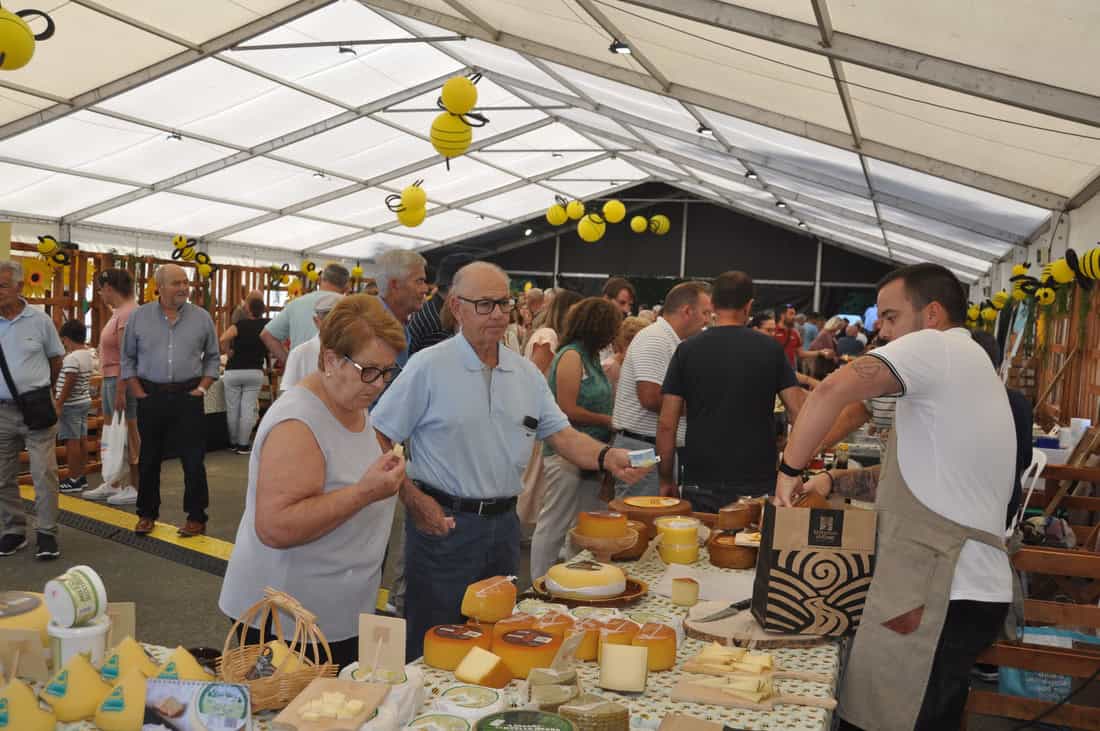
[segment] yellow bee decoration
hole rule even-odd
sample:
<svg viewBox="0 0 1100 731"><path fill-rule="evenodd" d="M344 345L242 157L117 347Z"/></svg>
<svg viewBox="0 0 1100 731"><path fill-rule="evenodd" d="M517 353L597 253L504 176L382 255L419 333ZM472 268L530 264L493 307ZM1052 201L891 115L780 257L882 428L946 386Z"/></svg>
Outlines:
<svg viewBox="0 0 1100 731"><path fill-rule="evenodd" d="M967 319L970 321L977 321L980 315L980 309L979 305L971 303L968 308L967 313Z"/></svg>
<svg viewBox="0 0 1100 731"><path fill-rule="evenodd" d="M363 278L364 272L363 268L357 263L351 271L351 277L356 280L360 280Z"/></svg>
<svg viewBox="0 0 1100 731"><path fill-rule="evenodd" d="M554 226L559 226L565 223L568 219L568 215L564 206L560 204L556 203L547 209L546 216L547 222Z"/></svg>
<svg viewBox="0 0 1100 731"><path fill-rule="evenodd" d="M272 284L279 285L285 285L289 279L290 264L284 263L281 268L277 265L272 265L269 269L269 274L271 278Z"/></svg>
<svg viewBox="0 0 1100 731"><path fill-rule="evenodd" d="M293 299L302 295L304 288L301 278L297 277L293 278L288 286L287 291L288 299Z"/></svg>
<svg viewBox="0 0 1100 731"><path fill-rule="evenodd" d="M636 233L643 233L649 228L650 224L647 218L639 215L632 218L629 225L632 231Z"/></svg>
<svg viewBox="0 0 1100 731"><path fill-rule="evenodd" d="M189 238L182 235L176 235L172 240L173 247L172 260L180 260L189 262L194 260L197 252L197 240Z"/></svg>
<svg viewBox="0 0 1100 731"><path fill-rule="evenodd" d="M0 8L0 69L10 71L19 69L27 65L33 56L37 41L47 40L55 34L55 24L51 17L43 11L27 9L12 12ZM37 34L33 32L25 18L38 16L46 20L46 28Z"/></svg>
<svg viewBox="0 0 1100 731"><path fill-rule="evenodd" d="M197 252L195 256L196 268L201 278L205 280L209 278L215 269L210 257L206 252Z"/></svg>
<svg viewBox="0 0 1100 731"><path fill-rule="evenodd" d="M984 321L989 322L994 322L997 318L997 310L992 305L987 303L987 305L981 309L981 316Z"/></svg>
<svg viewBox="0 0 1100 731"><path fill-rule="evenodd" d="M1039 304L1045 306L1052 304L1055 300L1056 295L1053 289L1048 287L1041 287L1035 291L1036 298Z"/></svg>
<svg viewBox="0 0 1100 731"><path fill-rule="evenodd" d="M385 202L388 208L397 214L398 221L407 227L415 227L421 224L426 216L427 195L422 186L422 180L416 180L410 185L403 189L400 195L392 194L386 197Z"/></svg>
<svg viewBox="0 0 1100 731"><path fill-rule="evenodd" d="M53 236L39 236L36 248L41 257L54 269L70 265L72 261L72 257L69 251L75 249L75 245L67 242L63 243L58 241Z"/></svg>
<svg viewBox="0 0 1100 731"><path fill-rule="evenodd" d="M606 231L606 223L602 217L594 213L587 215L578 222L577 231L580 238L587 243L594 243L600 240L604 235Z"/></svg>
<svg viewBox="0 0 1100 731"><path fill-rule="evenodd" d="M671 226L670 219L662 214L659 214L651 217L649 224L650 231L658 235L666 235L669 231Z"/></svg>
<svg viewBox="0 0 1100 731"><path fill-rule="evenodd" d="M994 309L999 310L1003 309L1006 305L1010 296L1007 290L1002 289L992 296L991 303Z"/></svg>
<svg viewBox="0 0 1100 731"><path fill-rule="evenodd" d="M301 270L310 282L316 282L319 277L320 273L316 264L309 260L304 260L301 266Z"/></svg>

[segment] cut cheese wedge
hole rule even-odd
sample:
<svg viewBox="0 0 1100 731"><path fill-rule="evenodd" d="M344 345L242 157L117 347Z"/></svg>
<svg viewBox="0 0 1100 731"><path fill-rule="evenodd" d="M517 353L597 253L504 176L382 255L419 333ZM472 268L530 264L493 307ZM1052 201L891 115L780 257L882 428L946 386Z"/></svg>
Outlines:
<svg viewBox="0 0 1100 731"><path fill-rule="evenodd" d="M556 612L548 612L537 619L533 628L559 638L563 640L574 627L575 621L572 617L567 614Z"/></svg>
<svg viewBox="0 0 1100 731"><path fill-rule="evenodd" d="M70 658L61 670L50 679L40 693L40 698L52 708L59 722L68 723L88 719L93 716L99 704L110 693L111 687L104 683L86 655L78 653Z"/></svg>
<svg viewBox="0 0 1100 731"><path fill-rule="evenodd" d="M513 679L513 675L501 657L480 647L471 648L456 669L455 674L456 679L467 683L494 688L503 688Z"/></svg>
<svg viewBox="0 0 1100 731"><path fill-rule="evenodd" d="M114 683L127 674L130 669L137 669L146 677L155 677L159 672L159 668L140 645L131 637L127 636L112 650L108 653L100 670L101 678L108 683Z"/></svg>
<svg viewBox="0 0 1100 731"><path fill-rule="evenodd" d="M14 731L54 731L57 725L57 718L53 712L42 709L32 690L18 679L12 679L7 686L0 690L0 719L4 719L0 725L0 729L10 729Z"/></svg>
<svg viewBox="0 0 1100 731"><path fill-rule="evenodd" d="M648 659L648 670L652 672L672 669L675 665L677 644L675 630L666 625L654 623L646 623L630 643L634 646L640 646L649 648Z"/></svg>
<svg viewBox="0 0 1100 731"><path fill-rule="evenodd" d="M573 633L583 633L584 637L575 652L575 659L582 661L592 661L597 660L601 635L605 627L605 623L595 618L586 618L576 623L573 629Z"/></svg>
<svg viewBox="0 0 1100 731"><path fill-rule="evenodd" d="M497 644L502 636L513 631L527 629L533 629L538 620L535 616L521 612L502 619L495 623L492 627L492 643L494 647Z"/></svg>
<svg viewBox="0 0 1100 731"><path fill-rule="evenodd" d="M301 669L302 665L296 653L291 652L289 646L281 640L275 639L265 645L272 650L271 661L273 667L280 669L285 673L289 673Z"/></svg>
<svg viewBox="0 0 1100 731"><path fill-rule="evenodd" d="M496 576L469 585L466 590L461 607L461 613L465 616L483 623L494 623L511 615L515 608L517 589L512 577Z"/></svg>
<svg viewBox="0 0 1100 731"><path fill-rule="evenodd" d="M598 685L604 689L621 692L645 692L648 672L648 648L644 647L621 645L604 645L601 649L599 678Z"/></svg>

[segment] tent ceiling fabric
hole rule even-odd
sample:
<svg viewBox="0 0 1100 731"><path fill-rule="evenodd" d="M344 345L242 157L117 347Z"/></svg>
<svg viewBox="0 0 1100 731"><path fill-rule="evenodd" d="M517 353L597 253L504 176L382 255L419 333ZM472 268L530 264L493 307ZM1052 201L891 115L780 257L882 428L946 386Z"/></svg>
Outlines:
<svg viewBox="0 0 1100 731"><path fill-rule="evenodd" d="M1100 8L1091 0L1005 7L996 0L906 2L900 0L387 0L194 0L184 5L133 0L69 0L50 10L59 28L26 68L0 75L0 217L68 224L76 241L82 228L159 236L186 233L211 242L267 247L279 252L367 258L385 247L428 249L538 217L556 196L594 198L645 180L662 180L699 197L842 245L896 262L939 261L970 283L1049 228L1052 215L1083 203L1100 188L1100 84L1088 70ZM427 138L439 89L446 77L479 71L479 105L491 121L448 171ZM383 199L419 179L429 195L427 218L417 229L399 226ZM352 41L385 41L353 46L353 54L328 46L247 51L249 45ZM612 39L630 45L630 55L609 52ZM36 5L28 0L8 0L9 11Z"/></svg>

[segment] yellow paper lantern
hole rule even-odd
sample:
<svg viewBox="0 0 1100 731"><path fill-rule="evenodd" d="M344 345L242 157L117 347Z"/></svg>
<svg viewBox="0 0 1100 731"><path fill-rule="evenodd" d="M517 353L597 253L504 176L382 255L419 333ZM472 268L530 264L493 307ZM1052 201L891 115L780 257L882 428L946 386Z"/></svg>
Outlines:
<svg viewBox="0 0 1100 731"><path fill-rule="evenodd" d="M401 197L401 203L404 208L409 209L422 209L426 207L427 200L426 191L419 185L415 183L402 190Z"/></svg>
<svg viewBox="0 0 1100 731"><path fill-rule="evenodd" d="M1066 284L1073 281L1076 275L1075 273L1065 258L1060 258L1049 265L1050 272L1055 282L1059 284Z"/></svg>
<svg viewBox="0 0 1100 731"><path fill-rule="evenodd" d="M671 226L669 218L662 214L658 214L651 217L649 224L650 230L657 235L666 235L669 231Z"/></svg>
<svg viewBox="0 0 1100 731"><path fill-rule="evenodd" d="M583 241L590 243L594 243L600 240L604 235L606 231L606 224L601 217L594 214L589 214L583 218L578 222L577 229L578 234Z"/></svg>
<svg viewBox="0 0 1100 731"><path fill-rule="evenodd" d="M585 214L585 206L580 200L571 200L566 207L566 211L569 218L573 220L580 220Z"/></svg>
<svg viewBox="0 0 1100 731"><path fill-rule="evenodd" d="M975 321L979 318L980 314L980 310L979 306L975 304L971 304L968 308L967 313L967 319L970 320Z"/></svg>
<svg viewBox="0 0 1100 731"><path fill-rule="evenodd" d="M417 209L407 209L397 212L397 217L400 223L408 227L417 227L423 222L426 216L426 209L421 208Z"/></svg>
<svg viewBox="0 0 1100 731"><path fill-rule="evenodd" d="M436 117L431 126L430 137L433 146L439 154L448 159L462 155L469 146L472 140L472 128L459 117L447 112L443 112Z"/></svg>
<svg viewBox="0 0 1100 731"><path fill-rule="evenodd" d="M554 204L547 209L546 216L547 221L552 225L559 226L565 223L569 217L564 207L558 204Z"/></svg>
<svg viewBox="0 0 1100 731"><path fill-rule="evenodd" d="M445 109L453 115L461 115L466 114L473 110L477 102L478 94L476 85L468 78L463 76L457 76L449 79L444 83L441 93L441 100Z"/></svg>
<svg viewBox="0 0 1100 731"><path fill-rule="evenodd" d="M27 9L13 12L0 8L0 69L10 71L20 69L29 63L35 51L36 41L49 39L54 33L55 29L53 20L45 12ZM47 26L42 32L35 34L24 17L38 16L46 20Z"/></svg>
<svg viewBox="0 0 1100 731"><path fill-rule="evenodd" d="M1006 305L1009 299L1009 293L1003 289L993 295L991 299L992 306L997 310L1003 309Z"/></svg>
<svg viewBox="0 0 1100 731"><path fill-rule="evenodd" d="M1044 306L1052 304L1055 299L1055 294L1054 290L1048 287L1042 287L1035 291L1036 298L1039 304Z"/></svg>
<svg viewBox="0 0 1100 731"><path fill-rule="evenodd" d="M351 277L358 280L363 278L364 272L363 268L358 264L351 270Z"/></svg>
<svg viewBox="0 0 1100 731"><path fill-rule="evenodd" d="M616 224L622 221L626 214L626 207L620 200L613 199L606 202L602 208L603 216L606 222Z"/></svg>
<svg viewBox="0 0 1100 731"><path fill-rule="evenodd" d="M630 222L630 227L633 232L638 233L643 233L649 228L649 221L643 216L634 216Z"/></svg>

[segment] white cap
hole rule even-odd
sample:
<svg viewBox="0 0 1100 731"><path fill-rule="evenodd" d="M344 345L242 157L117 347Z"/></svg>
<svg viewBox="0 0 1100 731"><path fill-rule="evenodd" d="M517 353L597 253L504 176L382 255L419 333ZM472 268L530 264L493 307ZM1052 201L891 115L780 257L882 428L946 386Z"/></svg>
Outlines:
<svg viewBox="0 0 1100 731"><path fill-rule="evenodd" d="M327 314L330 311L338 304L343 295L333 292L324 292L318 296L315 301L313 310L315 315Z"/></svg>

